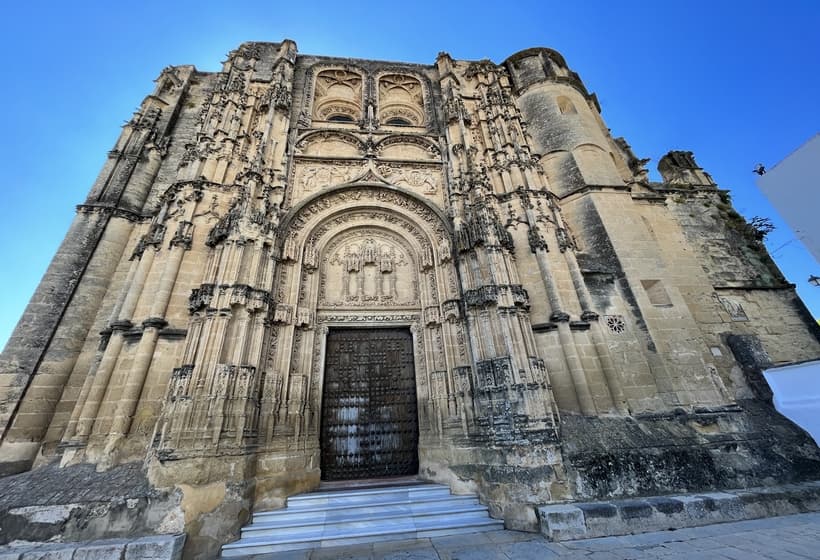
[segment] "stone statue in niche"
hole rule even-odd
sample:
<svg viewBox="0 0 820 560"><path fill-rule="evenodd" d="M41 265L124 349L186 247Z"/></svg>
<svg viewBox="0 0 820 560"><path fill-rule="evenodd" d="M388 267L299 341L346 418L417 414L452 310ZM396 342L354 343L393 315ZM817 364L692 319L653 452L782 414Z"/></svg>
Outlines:
<svg viewBox="0 0 820 560"><path fill-rule="evenodd" d="M381 276L379 289L380 295L382 300L388 300L393 299L396 295L396 278L394 273L393 260L393 251L391 247L387 245L382 245L380 249L379 266L379 271Z"/></svg>
<svg viewBox="0 0 820 560"><path fill-rule="evenodd" d="M374 263L376 259L375 254L375 244L372 239L368 239L365 243L363 253L363 264L370 264Z"/></svg>
<svg viewBox="0 0 820 560"><path fill-rule="evenodd" d="M393 264L392 255L389 246L382 245L381 250L381 255L379 263L380 267L380 272L385 273L393 273Z"/></svg>
<svg viewBox="0 0 820 560"><path fill-rule="evenodd" d="M360 265L360 260L357 247L354 245L349 248L345 258L346 268L347 272L358 272Z"/></svg>
<svg viewBox="0 0 820 560"><path fill-rule="evenodd" d="M357 245L352 245L345 250L345 264L342 281L342 296L344 300L358 299L361 286L359 281L360 261L359 249Z"/></svg>

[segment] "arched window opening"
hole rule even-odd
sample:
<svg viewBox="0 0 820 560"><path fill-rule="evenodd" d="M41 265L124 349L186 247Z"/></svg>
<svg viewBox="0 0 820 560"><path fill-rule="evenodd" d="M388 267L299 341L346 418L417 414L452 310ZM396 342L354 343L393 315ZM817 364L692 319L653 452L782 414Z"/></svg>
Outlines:
<svg viewBox="0 0 820 560"><path fill-rule="evenodd" d="M349 115L337 114L329 117L327 119L328 122L343 123L353 123L356 121Z"/></svg>
<svg viewBox="0 0 820 560"><path fill-rule="evenodd" d="M389 126L412 126L412 124L409 120L399 117L393 117L388 120L385 124Z"/></svg>

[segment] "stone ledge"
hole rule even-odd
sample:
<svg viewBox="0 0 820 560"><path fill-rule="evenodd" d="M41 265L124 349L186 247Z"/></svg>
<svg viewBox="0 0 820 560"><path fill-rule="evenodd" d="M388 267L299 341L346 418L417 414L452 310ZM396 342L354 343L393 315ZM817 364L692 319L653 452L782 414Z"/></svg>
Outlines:
<svg viewBox="0 0 820 560"><path fill-rule="evenodd" d="M820 480L806 483L771 487L671 496L663 496L596 502L548 505L537 508L540 531L548 540L561 541L622 535L686 528L718 523L816 511L820 511Z"/></svg>
<svg viewBox="0 0 820 560"><path fill-rule="evenodd" d="M90 560L177 560L181 558L186 535L166 535L150 536L131 539L111 539L86 542L58 543L47 543L19 542L9 545L0 547L0 560L24 560L47 559Z"/></svg>

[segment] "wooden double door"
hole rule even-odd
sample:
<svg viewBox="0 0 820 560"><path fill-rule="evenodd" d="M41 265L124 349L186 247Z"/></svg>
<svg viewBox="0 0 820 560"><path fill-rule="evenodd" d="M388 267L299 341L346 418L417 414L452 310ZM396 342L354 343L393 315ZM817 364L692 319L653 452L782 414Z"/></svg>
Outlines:
<svg viewBox="0 0 820 560"><path fill-rule="evenodd" d="M340 329L329 330L327 341L322 405L321 456L322 479L326 481L413 475L418 472L418 421L412 338L409 329L397 328L371 329Z"/></svg>

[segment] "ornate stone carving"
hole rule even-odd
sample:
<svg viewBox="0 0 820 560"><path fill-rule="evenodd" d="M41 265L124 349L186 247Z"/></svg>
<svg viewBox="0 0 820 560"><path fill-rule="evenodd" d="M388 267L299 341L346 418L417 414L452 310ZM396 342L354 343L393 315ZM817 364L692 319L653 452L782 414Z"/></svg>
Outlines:
<svg viewBox="0 0 820 560"><path fill-rule="evenodd" d="M362 108L360 104L362 97L362 75L348 70L337 68L321 71L317 76L315 83L315 99L312 113L314 118L325 121L340 116L345 116L357 123L362 117Z"/></svg>
<svg viewBox="0 0 820 560"><path fill-rule="evenodd" d="M410 323L418 320L418 314L396 313L391 313L387 312L381 313L360 313L352 312L348 313L330 312L323 312L318 315L318 322L323 323L403 323Z"/></svg>
<svg viewBox="0 0 820 560"><path fill-rule="evenodd" d="M723 308L729 315L732 321L748 321L748 317L741 304L733 299L724 296L716 295L716 298Z"/></svg>
<svg viewBox="0 0 820 560"><path fill-rule="evenodd" d="M141 257L144 251L148 246L152 246L157 250L162 243L166 229L164 224L157 223L152 223L149 228L148 232L140 238L140 240L131 256L131 260L137 259Z"/></svg>
<svg viewBox="0 0 820 560"><path fill-rule="evenodd" d="M537 225L532 225L528 231L528 240L530 248L532 253L535 253L539 250L548 250L548 246L546 242L541 234Z"/></svg>
<svg viewBox="0 0 820 560"><path fill-rule="evenodd" d="M184 249L190 249L192 244L194 227L192 222L188 221L180 221L178 224L177 229L169 244L170 247L181 247Z"/></svg>
<svg viewBox="0 0 820 560"><path fill-rule="evenodd" d="M470 250L480 245L487 246L500 246L510 250L514 250L514 242L511 235L504 226L493 209L484 202L479 202L468 216L463 225L456 233L456 237L459 250L464 251Z"/></svg>
<svg viewBox="0 0 820 560"><path fill-rule="evenodd" d="M402 135L392 135L380 141L376 144L376 148L377 154L382 155L385 150L393 146L409 145L415 147L427 156L425 159L439 159L441 156L441 151L437 145L428 138L420 136Z"/></svg>
<svg viewBox="0 0 820 560"><path fill-rule="evenodd" d="M460 304L460 300L449 300L442 303L442 307L443 315L443 320L448 322L457 321L461 318Z"/></svg>
<svg viewBox="0 0 820 560"><path fill-rule="evenodd" d="M444 104L444 110L448 122L452 122L461 119L467 124L471 124L472 117L460 96L456 92L451 91Z"/></svg>
<svg viewBox="0 0 820 560"><path fill-rule="evenodd" d="M626 324L623 315L605 315L605 323L609 331L614 334L621 334L625 332L626 328Z"/></svg>
<svg viewBox="0 0 820 560"><path fill-rule="evenodd" d="M318 189L350 182L354 178L361 174L362 168L360 163L356 162L342 164L314 164L297 167L295 182L305 193L309 193Z"/></svg>
<svg viewBox="0 0 820 560"><path fill-rule="evenodd" d="M378 166L379 173L392 184L407 187L408 189L426 194L435 194L439 191L440 173L436 170L419 166L388 164L385 163Z"/></svg>
<svg viewBox="0 0 820 560"><path fill-rule="evenodd" d="M482 59L482 60L470 63L465 72L464 73L465 77L472 78L479 74L501 73L505 72L503 68L495 64L490 59Z"/></svg>
<svg viewBox="0 0 820 560"><path fill-rule="evenodd" d="M475 289L464 291L464 301L467 306L474 307L484 307L490 305L496 305L502 307L518 306L529 307L529 300L526 290L520 285L486 285Z"/></svg>
<svg viewBox="0 0 820 560"><path fill-rule="evenodd" d="M307 205L290 221L289 226L290 231L295 233L304 228L312 216L318 215L347 203L354 203L358 205L368 205L381 206L392 205L404 212L409 212L425 223L427 228L439 238L443 238L449 236L442 220L431 208L420 202L399 192L392 190L367 186L362 186L336 191L329 195L312 201ZM399 215L387 219L400 224L405 220ZM321 225L314 233L317 237L322 229ZM349 214L339 218L343 220L354 215ZM368 214L369 217L375 217L375 214ZM418 229L412 226L407 226L413 229Z"/></svg>
<svg viewBox="0 0 820 560"><path fill-rule="evenodd" d="M189 298L188 307L190 312L193 313L207 307L209 307L213 297L215 288L214 284L203 284L198 288L193 289Z"/></svg>
<svg viewBox="0 0 820 560"><path fill-rule="evenodd" d="M404 306L417 305L418 297L414 287L412 261L402 239L388 232L371 228L358 228L346 232L329 244L323 259L319 295L319 305L331 307L345 306Z"/></svg>
<svg viewBox="0 0 820 560"><path fill-rule="evenodd" d="M294 321L295 326L300 327L306 327L311 325L313 321L313 313L310 309L303 307L298 307L297 309L295 323Z"/></svg>
<svg viewBox="0 0 820 560"><path fill-rule="evenodd" d="M293 310L293 306L285 304L277 304L274 313L273 319L274 323L290 324L292 320Z"/></svg>

